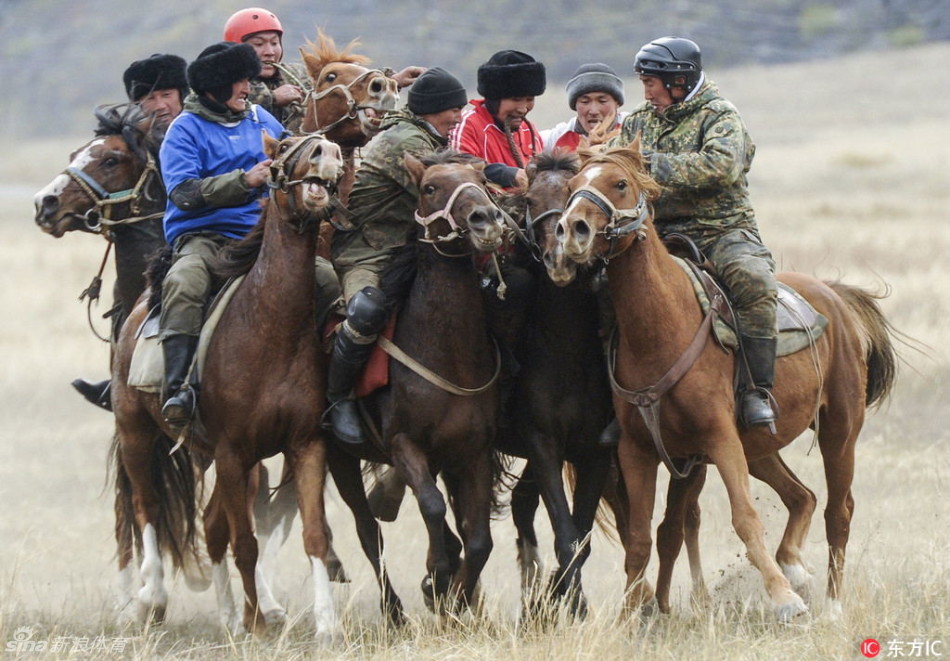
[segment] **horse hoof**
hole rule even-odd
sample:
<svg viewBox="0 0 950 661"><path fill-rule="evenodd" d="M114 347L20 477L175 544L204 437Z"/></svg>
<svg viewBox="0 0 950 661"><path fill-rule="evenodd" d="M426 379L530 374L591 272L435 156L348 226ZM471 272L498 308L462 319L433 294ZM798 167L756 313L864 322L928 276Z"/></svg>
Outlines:
<svg viewBox="0 0 950 661"><path fill-rule="evenodd" d="M775 613L778 620L782 623L789 623L798 617L808 613L809 609L800 596L792 592L792 598L784 604L776 606Z"/></svg>
<svg viewBox="0 0 950 661"><path fill-rule="evenodd" d="M436 612L435 605L435 598L433 581L431 575L426 575L423 579L420 586L423 594L424 603L430 612L434 613Z"/></svg>
<svg viewBox="0 0 950 661"><path fill-rule="evenodd" d="M283 627L287 620L287 611L282 607L277 607L263 613L264 621L267 627L278 626Z"/></svg>
<svg viewBox="0 0 950 661"><path fill-rule="evenodd" d="M341 562L338 558L332 558L328 560L326 569L331 582L344 584L351 582Z"/></svg>

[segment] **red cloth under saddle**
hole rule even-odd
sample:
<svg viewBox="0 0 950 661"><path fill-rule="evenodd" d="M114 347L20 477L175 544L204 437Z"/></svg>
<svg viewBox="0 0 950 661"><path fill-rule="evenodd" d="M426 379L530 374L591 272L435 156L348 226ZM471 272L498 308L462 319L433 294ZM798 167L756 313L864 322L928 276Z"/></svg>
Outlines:
<svg viewBox="0 0 950 661"><path fill-rule="evenodd" d="M364 369L354 389L357 397L364 397L389 384L389 355L384 352L380 346L376 344ZM328 340L334 337L337 328L345 317L335 316L327 321L324 330L324 338ZM396 315L394 311L381 334L392 341L395 329Z"/></svg>

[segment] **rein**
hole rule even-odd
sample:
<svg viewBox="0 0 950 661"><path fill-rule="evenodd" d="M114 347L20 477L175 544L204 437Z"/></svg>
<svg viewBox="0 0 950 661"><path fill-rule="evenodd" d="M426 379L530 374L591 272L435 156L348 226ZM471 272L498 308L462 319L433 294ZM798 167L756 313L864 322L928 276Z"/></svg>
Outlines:
<svg viewBox="0 0 950 661"><path fill-rule="evenodd" d="M303 103L313 102L314 114L314 119L318 127L320 123L316 102L335 92L340 92L345 96L347 107L347 113L328 125L313 132L315 134L325 134L343 122L358 118L362 125L369 123L364 110L373 106L359 105L351 93L351 88L361 82L370 75L377 74L383 76L387 86L393 87L397 84L390 78L385 77L385 73L378 69L369 69L347 84L339 84L333 85L320 92L309 89Z"/></svg>

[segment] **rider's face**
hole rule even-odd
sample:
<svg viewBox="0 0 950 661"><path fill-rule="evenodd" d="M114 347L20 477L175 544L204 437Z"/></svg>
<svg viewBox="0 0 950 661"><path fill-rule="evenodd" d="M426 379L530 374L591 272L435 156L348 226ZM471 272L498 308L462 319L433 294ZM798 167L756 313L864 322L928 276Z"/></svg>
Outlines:
<svg viewBox="0 0 950 661"><path fill-rule="evenodd" d="M277 71L273 64L281 62L282 56L282 52L281 35L275 31L256 32L244 41L253 47L262 63L262 68L260 77L265 79L270 78L276 75Z"/></svg>
<svg viewBox="0 0 950 661"><path fill-rule="evenodd" d="M232 92L231 96L225 104L227 108L235 112L243 112L247 107L247 98L250 92L250 84L249 79L245 78L232 84Z"/></svg>
<svg viewBox="0 0 950 661"><path fill-rule="evenodd" d="M451 108L435 113L421 115L438 133L441 137L448 137L449 132L460 122L462 109L461 107L458 108Z"/></svg>
<svg viewBox="0 0 950 661"><path fill-rule="evenodd" d="M604 120L611 117L615 117L619 107L616 99L610 93L594 91L577 97L575 105L578 121L585 131L588 134Z"/></svg>
<svg viewBox="0 0 950 661"><path fill-rule="evenodd" d="M649 102L656 112L661 113L665 111L668 107L685 98L685 89L675 86L669 89L665 86L661 79L655 76L640 75L640 79L644 89L644 99Z"/></svg>
<svg viewBox="0 0 950 661"><path fill-rule="evenodd" d="M139 105L146 114L155 116L155 126L159 128L166 128L171 122L182 110L181 96L178 89L162 89L152 91L139 101Z"/></svg>
<svg viewBox="0 0 950 661"><path fill-rule="evenodd" d="M504 98L499 101L499 105L496 118L504 124L507 123L513 131L519 129L526 116L533 108L535 104L535 96L527 96L525 97L518 97Z"/></svg>

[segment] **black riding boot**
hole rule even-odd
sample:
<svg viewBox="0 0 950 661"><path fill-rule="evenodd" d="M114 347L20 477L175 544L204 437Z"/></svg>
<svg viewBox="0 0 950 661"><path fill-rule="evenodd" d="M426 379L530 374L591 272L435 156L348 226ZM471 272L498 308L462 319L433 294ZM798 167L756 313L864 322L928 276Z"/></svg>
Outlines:
<svg viewBox="0 0 950 661"><path fill-rule="evenodd" d="M111 394L111 379L98 382L90 382L80 378L71 381L71 385L89 402L105 410L112 411Z"/></svg>
<svg viewBox="0 0 950 661"><path fill-rule="evenodd" d="M165 363L165 381L163 385L163 394L167 398L162 409L164 419L175 431L180 430L192 420L196 406L196 392L186 381L198 343L198 336L179 334L169 336L162 340L162 346Z"/></svg>
<svg viewBox="0 0 950 661"><path fill-rule="evenodd" d="M743 336L741 340L751 374L752 384L747 383L748 377L744 375L744 384L741 399L741 416L744 423L747 427L768 426L774 435L776 415L771 406L770 390L774 383L774 376L777 342L777 338L756 338Z"/></svg>
<svg viewBox="0 0 950 661"><path fill-rule="evenodd" d="M357 445L364 444L367 440L363 432L358 410L352 391L375 346L375 342L359 343L344 322L337 334L329 367L327 390L327 398L330 404L326 413L329 417L331 429L336 438L346 444Z"/></svg>

